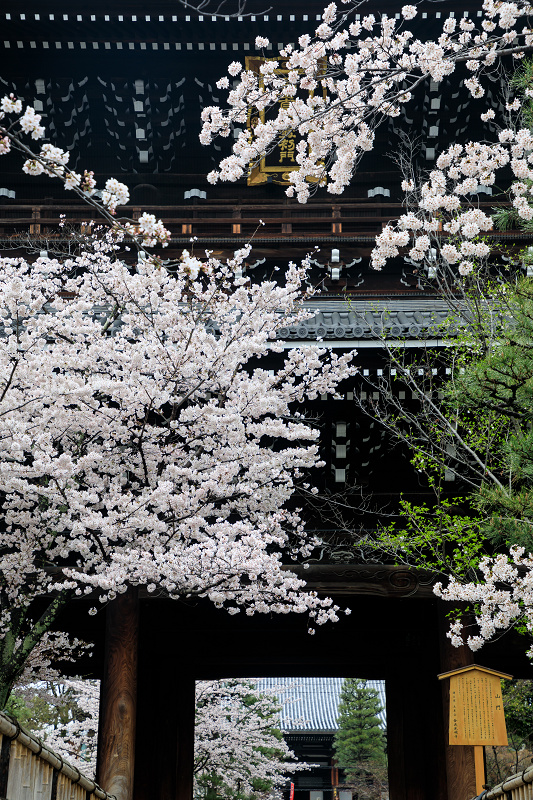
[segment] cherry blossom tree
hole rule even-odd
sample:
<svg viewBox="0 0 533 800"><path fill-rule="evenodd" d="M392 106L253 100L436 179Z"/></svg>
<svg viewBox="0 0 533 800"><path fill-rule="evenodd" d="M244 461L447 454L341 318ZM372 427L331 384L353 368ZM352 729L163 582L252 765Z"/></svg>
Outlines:
<svg viewBox="0 0 533 800"><path fill-rule="evenodd" d="M497 144L471 142L464 145L456 143L447 148L437 159L436 167L419 186L413 181L403 181L402 188L410 195L407 200L409 208L395 223L388 224L377 238L372 255L372 264L375 269L381 269L389 259L399 254L401 248L409 247L408 256L433 277L438 277L437 264L457 265L458 272L463 277L468 275L491 255L491 247L480 235L491 230L494 224L493 217L471 202L469 195L480 186L490 187L495 183L498 173L510 167L515 178L510 187L513 208L520 220L533 220L533 207L530 202L533 174L531 152L533 144L533 134L526 128L500 130ZM438 235L441 230L450 235L444 238Z"/></svg>
<svg viewBox="0 0 533 800"><path fill-rule="evenodd" d="M363 411L379 421L412 452L412 464L425 478L434 495L432 502L421 504L402 499L399 510L400 523L386 523L375 541L365 541L401 563L417 566L448 575L448 584L436 583L435 593L445 600L461 604L469 610L454 621L448 635L456 647L465 641L473 651L511 627L533 636L533 507L531 501L532 458L531 347L533 327L533 287L531 277L524 276L532 255L527 249L515 256L513 265L504 267L490 256L474 256L468 269L461 275L459 251L468 239L458 246L451 236L444 240L432 233L432 246L424 258L432 255L434 274L422 279L439 285L450 309L448 345L439 352L437 371L433 352L422 351L418 357L409 356L400 348L388 347L392 376L369 378L369 396L380 400L359 403ZM399 399L398 385L417 401L415 406ZM448 248L455 250L456 258L446 261L441 254ZM412 220L424 218L413 213ZM473 244L486 244L478 238ZM531 645L527 655L533 657Z"/></svg>
<svg viewBox="0 0 533 800"><path fill-rule="evenodd" d="M258 690L252 681L202 681L197 683L196 697L195 758L195 797L242 798L267 798L281 788L286 781L288 773L309 769L311 765L294 761L294 756L283 739L278 723L279 701L273 694Z"/></svg>
<svg viewBox="0 0 533 800"><path fill-rule="evenodd" d="M299 409L303 400L335 392L340 380L353 374L352 354L337 356L317 347L286 350L277 332L311 315L303 306L306 265L289 265L282 282L250 283L241 270L250 248L245 246L224 264L208 253L201 259L185 250L178 263L166 264L145 249L168 240L168 231L150 214L135 222L116 217L117 206L127 201L127 188L112 178L99 193L91 173L77 175L67 168L68 155L46 144L35 154L23 141L24 132L36 140L44 136L39 116L12 97L3 99L2 149L17 148L27 156L25 171L58 178L101 212L108 225L89 239L76 256L61 259L41 257L31 263L22 258L0 258L0 315L3 346L0 355L0 467L2 474L2 521L0 537L0 708L37 647L46 652L59 611L76 597L91 596L99 606L136 585L171 598L201 596L232 613L308 613L312 624L336 619L337 606L305 589L305 583L282 566L283 554L300 559L314 546L297 512L286 507L304 472L319 465L318 432ZM133 246L140 251L134 267L122 261L123 248Z"/></svg>
<svg viewBox="0 0 533 800"><path fill-rule="evenodd" d="M438 83L462 66L465 86L474 99L485 96L484 78L503 57L522 58L533 44L529 2L485 2L475 23L472 15L444 20L440 37L429 42L416 38L407 25L417 14L416 5L403 6L399 20L364 12L364 3L329 4L313 37L307 34L253 71L235 62L228 67L230 77L238 79L228 94L228 109L208 108L203 113L202 143L209 144L216 135L227 136L233 126L242 126L253 116L259 120L252 132L243 129L233 145L233 152L209 177L212 182L237 179L290 134L297 133L297 168L291 174L287 194L303 202L322 185L333 194L341 193L349 183L363 154L372 150L377 127L385 118L398 116L402 106L410 102L417 87L429 79ZM424 176L406 175L401 187L405 193L405 212L378 235L370 264L379 271L391 259L402 255L450 300L451 318L476 329L465 346L489 373L496 360L501 368L507 355L500 346L507 336L509 306L521 305L516 295L509 305L487 280L476 298L476 313L471 317L461 302L460 281L469 281L470 289L495 256L485 236L494 226L493 215L482 210L474 199L479 187L508 186L512 218L525 228L533 219L533 137L528 116L523 114L522 99L518 96L506 103L505 116L499 119L491 108L480 113L483 121L493 123L497 141L454 142L439 155L434 169ZM413 413L409 433L393 422L405 442L416 430L415 462L431 465L430 471L441 473L451 461L457 470L462 454L465 473L474 488L474 507L504 514L505 530L530 528L530 516L522 503L531 486L526 466L526 428L530 423L529 408L515 418L506 397L488 409L470 396L466 402L467 414L479 414L483 422L492 410L496 427L484 438L475 430L467 436L461 420L461 401L451 388L452 401L447 408L434 399L432 388L422 393L425 421L438 427L437 442L430 424L424 430ZM473 650L500 631L516 625L533 633L533 602L531 598L531 557L520 543L491 558L478 536L471 537L472 519L465 518L469 549L460 554L461 569L481 571L473 582L453 578L448 587L435 589L444 599L468 601L476 608L477 634L467 639ZM516 387L518 357L505 363L499 379L509 391ZM439 518L450 521L447 549L458 529L445 507ZM462 623L456 622L449 633L453 644L462 644ZM401 375L416 392L420 383L407 368ZM422 533L427 556L431 526L424 522ZM409 510L411 524L420 522L420 513ZM470 377L475 381L476 365L467 359ZM510 476L519 476L520 490L515 493ZM525 85L526 103L533 97L533 87ZM255 44L266 49L270 42L259 36ZM510 419L519 428L514 445ZM501 534L497 546L514 543ZM217 84L223 89L230 86L227 76ZM404 409L396 403L395 413L404 418ZM522 336L518 343L525 352L528 346Z"/></svg>
<svg viewBox="0 0 533 800"><path fill-rule="evenodd" d="M464 83L473 99L484 96L483 77L504 56L522 57L533 45L533 33L530 22L531 6L527 1L507 2L484 1L480 20L473 16L444 19L440 36L434 40L420 40L406 27L418 14L416 5L403 5L399 21L387 14L365 13L366 3L343 0L340 9L334 2L328 5L316 30L301 36L295 46L287 45L275 58L267 57L258 72L243 69L239 62L231 62L227 75L216 84L222 89L230 89L230 81L238 80L228 93L228 108L208 107L202 112L203 126L200 140L207 145L217 136L228 136L233 126L241 128L252 114L258 120L251 136L248 130L242 129L233 145L233 152L208 177L213 184L219 180L233 181L247 174L250 164L256 163L294 131L298 137L296 161L299 167L291 172L287 194L303 202L321 185L334 194L340 194L350 182L363 154L372 150L376 129L383 120L400 115L400 107L410 102L417 87L429 79L439 83L463 64L468 74ZM269 40L261 36L256 39L256 47L268 48Z"/></svg>
<svg viewBox="0 0 533 800"><path fill-rule="evenodd" d="M530 273L531 249L503 254L508 268L502 269L501 255L482 235L497 225L530 230L533 217L531 156L532 64L528 60L512 77L511 84L520 94L507 108L508 117L499 129L497 143L454 144L442 153L426 179L417 182L415 175L405 176L406 212L378 236L372 258L377 270L402 251L449 304L451 337L442 359L450 377L438 386L429 362L408 365L399 353L389 352L398 376L422 401L418 412L402 409L402 425L397 425L399 405L389 392L390 408L383 414L375 408L382 421L413 449L416 468L427 473L436 495L436 508L415 508L409 503L402 504L409 534L387 531L382 541L403 560L420 563L451 575L448 586L436 585L435 592L445 600L466 603L471 613L453 623L448 636L456 647L466 642L473 651L511 627L533 635L531 506L528 501L531 488L530 403L532 291ZM489 215L477 207L470 194L476 186L493 186L509 186L510 207ZM460 480L467 497L450 499L450 487L442 483L445 475ZM485 112L482 118L494 117L494 112Z"/></svg>
<svg viewBox="0 0 533 800"><path fill-rule="evenodd" d="M484 76L504 57L521 58L533 45L533 32L530 25L531 6L526 2L496 2L484 0L480 18L445 19L440 37L433 41L418 40L406 26L417 16L417 6L403 6L400 20L371 14L355 19L363 4L329 5L315 34L301 36L296 47L287 46L278 59L267 59L257 74L234 62L218 86L229 89L230 79L238 78L228 97L229 109L204 109L202 141L208 145L216 135L228 136L233 125L242 126L250 115L265 112L251 134L241 131L230 155L209 177L210 181L239 179L256 162L294 131L301 138L297 145L297 170L292 171L288 193L303 203L320 185L336 195L348 185L362 155L372 149L376 129L382 120L399 115L401 106L410 102L417 87L429 78L438 84L460 66L469 73L464 84L474 99L484 97ZM378 236L372 258L373 268L382 269L390 258L403 255L440 287L456 287L461 281L472 282L491 258L491 246L483 236L493 227L494 219L477 205L472 195L480 187L491 187L502 179L508 186L514 216L527 225L533 218L530 200L533 181L533 137L528 125L521 124L521 101L517 98L507 103L506 118L497 120L491 109L480 114L485 123L491 119L497 131L497 141L455 143L440 153L434 169L424 176L406 175L402 187L406 194L406 211ZM90 172L78 175L68 170L66 154L45 144L37 155L20 140L19 128L36 140L43 136L39 115L29 108L23 112L16 98L4 98L2 111L15 115L14 122L0 130L2 149L16 147L26 153L25 171L52 175L100 209L117 237L108 247L128 236L139 248L166 241L164 226L148 214L136 222L116 218L116 208L127 200L127 188L112 179L99 193ZM203 289L214 268L212 259L202 266L194 256L186 255L177 269L177 276ZM460 439L460 429L434 402L428 414L442 421L442 428L454 441ZM470 469L474 463L483 484L486 464L463 437ZM82 581L112 597L114 591L97 572ZM214 283L226 287L243 254L237 255L232 264L222 266L222 275ZM519 619L509 608L505 618L497 606L486 613L501 620ZM492 597L491 568L499 562L480 562L487 570L486 593ZM524 569L528 565L514 562L525 555L513 550L506 564ZM116 320L107 318L105 333L123 323L119 314ZM496 319L489 341L495 342L502 323ZM495 472L488 476L500 490L505 484ZM484 294L481 305L490 309L494 297ZM141 579L156 588L161 582L143 574ZM268 40L259 36L256 46L268 48ZM457 582L450 587L449 597L458 592ZM74 586L80 577L70 566ZM160 271L162 266L151 258L148 263ZM529 603L524 588L521 609ZM201 268L209 273L198 281ZM533 94L532 88L525 88L526 98ZM456 627L451 635L458 644ZM193 392L186 403L197 400Z"/></svg>
<svg viewBox="0 0 533 800"><path fill-rule="evenodd" d="M484 557L479 564L482 579L469 583L459 583L452 577L445 588L440 582L435 588L436 594L445 600L467 603L475 609L476 633L471 634L462 619L456 620L450 627L449 636L453 645L459 647L466 641L471 650L476 651L495 636L511 628L518 628L529 634L529 639L533 634L533 555L522 547L512 546L509 553L501 553L493 557ZM533 658L533 644L527 650L528 657Z"/></svg>
<svg viewBox="0 0 533 800"><path fill-rule="evenodd" d="M532 555L533 551L531 493L531 348L533 291L530 277L523 277L532 256L528 249L514 256L514 264L504 272L480 234L496 221L479 210L458 205L456 212L445 216L442 210L446 196L443 191L451 171L461 173L461 179L470 170L479 179L481 145L469 144L462 153L460 146L453 147L455 163L451 164L448 150L423 187L420 200L394 225L389 225L377 239L377 257L385 260L402 246L394 237L404 234L409 258L426 274L425 280L439 286L450 309L448 346L439 358L449 377L443 384L427 353L407 363L404 353L388 349L396 378L420 400L419 408L406 408L385 379L373 384L382 401L367 410L413 450L413 465L426 475L435 493L435 503L420 507L403 500L401 512L406 528L390 527L380 535L380 545L404 563L416 564L449 574L449 585L436 584L435 593L445 600L467 604L470 613L453 622L448 636L456 647L466 642L473 651L511 627L533 635ZM510 165L515 175L530 155L516 143L530 136L529 130L521 129L500 137L505 146L495 145L489 149L499 162ZM518 224L527 226L533 213L530 198L532 182L529 174L511 184L511 212ZM441 202L440 222L447 235L443 237L433 225L440 218L430 209ZM460 481L456 497L450 494L450 480ZM484 166L490 170L490 159L484 155ZM483 180L495 177L486 171Z"/></svg>
<svg viewBox="0 0 533 800"><path fill-rule="evenodd" d="M13 716L27 729L40 738L56 754L79 769L82 774L94 779L96 767L99 702L99 682L95 680L70 679L59 675L53 680L17 684L11 696L7 711Z"/></svg>

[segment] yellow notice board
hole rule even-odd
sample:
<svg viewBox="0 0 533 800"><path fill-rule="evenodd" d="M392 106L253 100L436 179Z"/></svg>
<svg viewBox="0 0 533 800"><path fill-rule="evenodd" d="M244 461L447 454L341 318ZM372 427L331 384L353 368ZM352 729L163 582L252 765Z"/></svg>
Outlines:
<svg viewBox="0 0 533 800"><path fill-rule="evenodd" d="M508 745L501 687L501 678L509 679L513 676L475 665L438 675L439 679L450 678L450 688L449 744L454 745Z"/></svg>

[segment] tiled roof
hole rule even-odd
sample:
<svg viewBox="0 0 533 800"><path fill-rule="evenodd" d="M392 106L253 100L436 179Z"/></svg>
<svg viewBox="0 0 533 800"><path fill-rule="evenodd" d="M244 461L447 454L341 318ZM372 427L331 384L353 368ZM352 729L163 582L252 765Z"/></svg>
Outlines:
<svg viewBox="0 0 533 800"><path fill-rule="evenodd" d="M375 302L363 301L340 302L319 300L307 305L311 308L316 308L315 316L301 322L297 326L282 328L278 333L278 338L289 339L381 339L401 339L405 338L426 340L456 333L457 323L450 320L450 311L443 301L428 301L424 302L404 301Z"/></svg>
<svg viewBox="0 0 533 800"><path fill-rule="evenodd" d="M339 699L344 678L264 678L257 681L258 688L269 691L279 696L283 704L280 714L280 727L284 732L303 731L335 731L338 727L337 720ZM386 723L385 702L385 681L368 681L369 686L378 691L383 710L380 715L383 727Z"/></svg>

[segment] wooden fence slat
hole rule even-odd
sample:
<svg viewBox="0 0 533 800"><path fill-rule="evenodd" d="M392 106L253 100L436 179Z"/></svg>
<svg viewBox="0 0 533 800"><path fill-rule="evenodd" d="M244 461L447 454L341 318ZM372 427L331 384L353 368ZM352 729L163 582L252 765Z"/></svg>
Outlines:
<svg viewBox="0 0 533 800"><path fill-rule="evenodd" d="M0 740L0 797L7 797L7 787L9 770L11 743L10 738L2 733Z"/></svg>

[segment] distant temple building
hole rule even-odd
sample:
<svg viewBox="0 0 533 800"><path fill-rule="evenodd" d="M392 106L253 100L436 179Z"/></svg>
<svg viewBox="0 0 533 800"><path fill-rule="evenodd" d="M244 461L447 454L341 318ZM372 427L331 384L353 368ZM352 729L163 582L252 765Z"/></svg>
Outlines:
<svg viewBox="0 0 533 800"><path fill-rule="evenodd" d="M335 733L338 729L338 707L344 678L329 677L325 678L264 678L257 682L257 687L275 693L279 698L282 705L280 713L280 727L283 732L285 740L299 760L317 765L308 771L295 773L293 780L295 792L294 796L295 800L333 800L339 781L339 772L335 765L333 744ZM378 692L383 711L380 715L383 727L386 727L386 712L385 681L369 680L366 685ZM351 795L344 797L341 791L337 792L338 800L351 800Z"/></svg>

